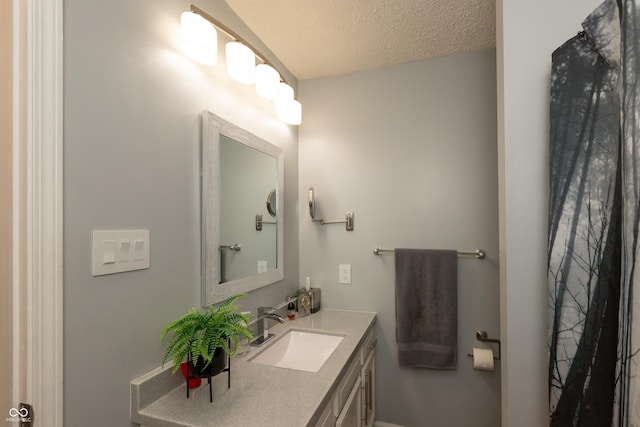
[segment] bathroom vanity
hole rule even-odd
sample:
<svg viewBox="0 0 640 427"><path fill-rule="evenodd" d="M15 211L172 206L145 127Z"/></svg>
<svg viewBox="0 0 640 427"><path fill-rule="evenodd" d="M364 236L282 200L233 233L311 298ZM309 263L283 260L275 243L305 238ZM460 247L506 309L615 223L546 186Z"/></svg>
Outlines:
<svg viewBox="0 0 640 427"><path fill-rule="evenodd" d="M186 386L182 373L171 374L171 366L159 368L131 381L131 422L150 427L207 426L262 426L266 425L364 427L372 427L375 416L375 313L323 309L315 314L276 325L269 330L277 336L262 347L253 349L244 357L231 359L231 387L227 389L227 375L223 373L213 378L213 402L209 402L209 392L206 379L198 389L190 389L190 398L186 397ZM256 363L251 361L287 334L291 330L305 331L343 336L344 338L317 373Z"/></svg>

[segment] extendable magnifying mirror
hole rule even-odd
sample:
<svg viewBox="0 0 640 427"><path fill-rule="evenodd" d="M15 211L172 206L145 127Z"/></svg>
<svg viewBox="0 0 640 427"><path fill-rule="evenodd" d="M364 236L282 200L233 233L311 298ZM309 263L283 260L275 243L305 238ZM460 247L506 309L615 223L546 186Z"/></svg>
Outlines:
<svg viewBox="0 0 640 427"><path fill-rule="evenodd" d="M276 208L277 205L276 190L274 189L269 192L266 202L266 204L267 210L270 215L275 218L277 209Z"/></svg>
<svg viewBox="0 0 640 427"><path fill-rule="evenodd" d="M314 191L313 187L309 187L308 194L308 199L309 211L312 222L320 222L322 225L322 219L315 219L315 206L314 195Z"/></svg>
<svg viewBox="0 0 640 427"><path fill-rule="evenodd" d="M325 221L322 219L315 219L315 208L314 191L313 187L309 187L308 194L309 213L313 222L317 222L321 225L332 224L338 224L342 223L346 224L346 231L353 231L354 227L354 216L353 212L347 212L345 221Z"/></svg>
<svg viewBox="0 0 640 427"><path fill-rule="evenodd" d="M270 216L276 218L277 210L277 201L276 190L274 189L270 191L266 200L266 204L267 210ZM264 221L262 214L257 213L255 217L255 227L256 231L263 231L263 224L272 224L277 225L277 221Z"/></svg>

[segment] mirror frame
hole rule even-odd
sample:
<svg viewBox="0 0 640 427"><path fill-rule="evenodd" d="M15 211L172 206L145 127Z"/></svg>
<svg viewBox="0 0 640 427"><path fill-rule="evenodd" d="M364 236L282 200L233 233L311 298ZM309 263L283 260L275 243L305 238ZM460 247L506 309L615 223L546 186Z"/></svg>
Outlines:
<svg viewBox="0 0 640 427"><path fill-rule="evenodd" d="M248 292L282 280L284 276L284 158L284 151L280 148L229 122L204 109L202 116L201 157L201 268L201 293L202 305L205 306L219 302L235 294ZM220 197L221 193L220 182L220 134L277 159L277 174L276 197L277 201L276 234L276 268L266 272L219 284L220 270Z"/></svg>

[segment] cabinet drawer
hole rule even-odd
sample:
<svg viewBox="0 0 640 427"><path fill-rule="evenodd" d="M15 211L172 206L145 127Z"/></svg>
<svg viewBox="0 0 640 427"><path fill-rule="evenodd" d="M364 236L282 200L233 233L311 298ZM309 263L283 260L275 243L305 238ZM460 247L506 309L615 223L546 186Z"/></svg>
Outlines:
<svg viewBox="0 0 640 427"><path fill-rule="evenodd" d="M336 421L336 427L360 427L362 422L361 409L361 381L359 376L354 384L353 388L350 392L343 408Z"/></svg>
<svg viewBox="0 0 640 427"><path fill-rule="evenodd" d="M340 414L341 410L345 403L357 379L359 379L361 366L360 357L354 357L349 366L335 393L334 400L334 414L336 417Z"/></svg>

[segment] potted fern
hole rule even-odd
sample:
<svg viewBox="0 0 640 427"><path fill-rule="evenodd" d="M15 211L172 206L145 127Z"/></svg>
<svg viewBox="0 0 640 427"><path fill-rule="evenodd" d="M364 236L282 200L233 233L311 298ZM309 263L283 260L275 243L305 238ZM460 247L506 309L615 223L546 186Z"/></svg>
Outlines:
<svg viewBox="0 0 640 427"><path fill-rule="evenodd" d="M227 299L215 308L211 306L206 310L202 311L192 308L184 315L169 324L161 333L161 341L164 342L168 335L172 335L163 358L163 366L166 361L173 360L174 365L173 374L177 371L182 363L189 355L192 362L191 373L198 377L204 378L216 375L223 371L226 366L226 355L234 356L237 352L240 337L252 338L248 316L237 312L238 306L234 304L235 300L247 294L238 294Z"/></svg>

